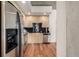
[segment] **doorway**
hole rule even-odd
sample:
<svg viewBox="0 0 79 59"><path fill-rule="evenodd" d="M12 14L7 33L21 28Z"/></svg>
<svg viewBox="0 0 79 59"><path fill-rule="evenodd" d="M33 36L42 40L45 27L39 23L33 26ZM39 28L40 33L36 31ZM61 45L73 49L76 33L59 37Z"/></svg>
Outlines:
<svg viewBox="0 0 79 59"><path fill-rule="evenodd" d="M53 21L55 22L56 20L57 19L52 20L51 18L52 18L52 13L50 16L46 15L31 15L27 16L29 15L25 16L24 25L24 31L25 29L24 34L25 32L24 36L25 42L24 40L25 44L24 47L25 45L24 56L25 57L41 57L39 56L44 57L56 57L56 40L55 42L56 39L54 35L55 35L54 30L53 32L51 28L52 26L53 27L52 25L51 27ZM56 31L55 27L56 29L55 25L56 23L54 23L54 24L54 28ZM54 16L53 14L53 17L57 16L56 15ZM52 21L52 22L49 22L49 20ZM53 38L51 38L52 36L53 33ZM54 15L55 12L53 12ZM51 32L51 36L50 34ZM50 26L49 24L50 23Z"/></svg>

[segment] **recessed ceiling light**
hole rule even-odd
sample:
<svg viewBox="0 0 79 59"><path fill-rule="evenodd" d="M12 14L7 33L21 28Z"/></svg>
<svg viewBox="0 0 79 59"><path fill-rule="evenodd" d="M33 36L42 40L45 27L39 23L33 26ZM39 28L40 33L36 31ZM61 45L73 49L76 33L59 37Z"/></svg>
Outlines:
<svg viewBox="0 0 79 59"><path fill-rule="evenodd" d="M26 3L26 1L22 1L22 3Z"/></svg>
<svg viewBox="0 0 79 59"><path fill-rule="evenodd" d="M48 13L44 12L44 16L45 15Z"/></svg>
<svg viewBox="0 0 79 59"><path fill-rule="evenodd" d="M32 13L28 12L28 16L29 15Z"/></svg>

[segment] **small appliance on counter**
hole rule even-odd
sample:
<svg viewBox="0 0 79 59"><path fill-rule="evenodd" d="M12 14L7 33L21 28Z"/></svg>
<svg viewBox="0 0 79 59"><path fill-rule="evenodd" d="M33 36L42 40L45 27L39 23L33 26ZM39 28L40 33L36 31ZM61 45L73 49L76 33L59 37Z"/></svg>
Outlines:
<svg viewBox="0 0 79 59"><path fill-rule="evenodd" d="M40 32L41 26L42 28L42 23L33 23L33 32L37 32L36 33Z"/></svg>
<svg viewBox="0 0 79 59"><path fill-rule="evenodd" d="M23 34L25 35L29 34L28 33L26 29L23 29Z"/></svg>

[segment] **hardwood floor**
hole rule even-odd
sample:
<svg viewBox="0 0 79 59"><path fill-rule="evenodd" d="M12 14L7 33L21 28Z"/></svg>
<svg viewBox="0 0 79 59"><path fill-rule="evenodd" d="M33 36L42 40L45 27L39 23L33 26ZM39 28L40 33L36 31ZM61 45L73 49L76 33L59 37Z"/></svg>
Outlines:
<svg viewBox="0 0 79 59"><path fill-rule="evenodd" d="M24 52L24 57L56 57L56 44L54 43L43 44L39 43L41 44L27 44L27 45Z"/></svg>

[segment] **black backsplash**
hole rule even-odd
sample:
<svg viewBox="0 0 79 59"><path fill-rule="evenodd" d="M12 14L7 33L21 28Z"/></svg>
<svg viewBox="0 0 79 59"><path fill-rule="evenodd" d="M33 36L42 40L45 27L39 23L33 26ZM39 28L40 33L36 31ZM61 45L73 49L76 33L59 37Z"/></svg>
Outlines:
<svg viewBox="0 0 79 59"><path fill-rule="evenodd" d="M40 28L38 33L43 33L45 35L49 35L49 28L47 27L44 27ZM35 33L37 32L33 32L33 28L32 27L28 28L29 27L24 27L24 30L25 28L27 32L31 33ZM47 32L46 30L47 28Z"/></svg>
<svg viewBox="0 0 79 59"><path fill-rule="evenodd" d="M17 29L6 29L6 53L7 53L17 47Z"/></svg>
<svg viewBox="0 0 79 59"><path fill-rule="evenodd" d="M30 27L24 27L24 30L25 28L27 32L32 33L43 33L45 35L49 35L49 27L42 27L42 23L32 23L32 27L28 28Z"/></svg>
<svg viewBox="0 0 79 59"><path fill-rule="evenodd" d="M26 28L28 27L23 28L27 30L27 32L32 33L33 32L33 28L32 27Z"/></svg>

